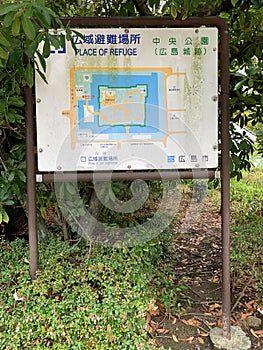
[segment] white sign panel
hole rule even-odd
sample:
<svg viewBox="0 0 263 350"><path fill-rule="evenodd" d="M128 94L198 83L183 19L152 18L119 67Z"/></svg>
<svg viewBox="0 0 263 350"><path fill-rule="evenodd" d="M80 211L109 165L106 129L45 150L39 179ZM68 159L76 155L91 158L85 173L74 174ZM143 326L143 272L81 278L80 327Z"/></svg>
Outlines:
<svg viewBox="0 0 263 350"><path fill-rule="evenodd" d="M216 28L165 28L161 29L151 28L130 29L78 29L82 36L72 35L77 49L76 54L68 41L63 49L53 51L47 61L47 84L36 74L37 125L38 169L42 171L70 171L170 169L216 168L218 163L218 125L218 79L217 75L218 65L218 33Z"/></svg>

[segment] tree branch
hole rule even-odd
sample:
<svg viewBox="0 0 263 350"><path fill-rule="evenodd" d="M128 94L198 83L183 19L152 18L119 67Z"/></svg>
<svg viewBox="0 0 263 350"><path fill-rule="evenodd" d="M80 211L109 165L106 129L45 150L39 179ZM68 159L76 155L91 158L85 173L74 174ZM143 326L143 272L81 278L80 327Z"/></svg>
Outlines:
<svg viewBox="0 0 263 350"><path fill-rule="evenodd" d="M146 0L132 0L133 3L137 11L139 12L140 16L151 16L153 15L146 3Z"/></svg>

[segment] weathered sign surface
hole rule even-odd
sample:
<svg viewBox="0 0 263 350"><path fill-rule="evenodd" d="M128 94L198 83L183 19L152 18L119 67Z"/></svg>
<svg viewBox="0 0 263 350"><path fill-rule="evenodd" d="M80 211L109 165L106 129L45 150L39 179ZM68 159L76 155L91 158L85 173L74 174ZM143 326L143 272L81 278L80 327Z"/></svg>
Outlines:
<svg viewBox="0 0 263 350"><path fill-rule="evenodd" d="M218 35L217 28L200 28L187 28L77 29L82 35L72 35L77 51L75 53L69 42L63 49L53 51L47 62L47 85L36 74L37 126L38 166L39 171L124 170L216 168L218 163L218 102ZM64 35L62 31L56 35Z"/></svg>

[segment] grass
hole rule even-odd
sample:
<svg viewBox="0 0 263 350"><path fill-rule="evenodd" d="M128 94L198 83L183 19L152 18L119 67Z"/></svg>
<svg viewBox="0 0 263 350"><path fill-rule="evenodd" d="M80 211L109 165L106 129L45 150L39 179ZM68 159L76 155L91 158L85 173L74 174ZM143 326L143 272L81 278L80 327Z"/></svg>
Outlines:
<svg viewBox="0 0 263 350"><path fill-rule="evenodd" d="M232 270L237 280L244 280L253 277L256 283L258 301L263 305L262 299L263 295L263 275L262 271L263 261L263 228L263 173L262 169L255 169L253 172L244 174L242 179L238 182L235 180L231 180L231 212L232 222L231 226L232 242L231 258L232 264Z"/></svg>

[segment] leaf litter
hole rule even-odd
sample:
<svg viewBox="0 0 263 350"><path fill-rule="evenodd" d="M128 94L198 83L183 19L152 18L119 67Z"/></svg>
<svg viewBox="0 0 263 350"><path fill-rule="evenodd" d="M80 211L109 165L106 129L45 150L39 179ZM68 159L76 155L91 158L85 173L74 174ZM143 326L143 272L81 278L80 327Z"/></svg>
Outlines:
<svg viewBox="0 0 263 350"><path fill-rule="evenodd" d="M209 334L212 327L222 327L222 272L221 216L219 204L207 198L201 215L196 220L192 220L192 224L186 232L181 233L181 227L184 223L186 210L189 203L189 194L182 199L178 219L171 229L174 234L171 259L173 259L174 273L179 286L182 282L188 287L187 291L180 292L178 303L180 307L176 312L170 307L167 311L164 305L156 300L155 308L149 309L147 316L149 333L158 346L162 346L167 349L177 350L213 350L213 345L210 340ZM252 283L244 291L244 283L233 284L233 299L241 297L231 314L231 325L241 326L251 338L253 350L263 350L263 330L249 328L246 323L246 319L252 315L263 318L259 306L255 299L255 287Z"/></svg>

